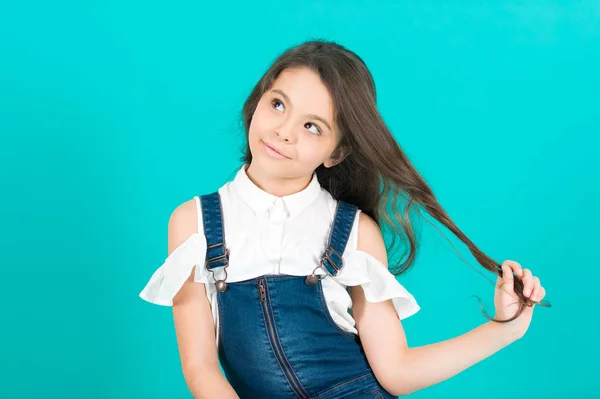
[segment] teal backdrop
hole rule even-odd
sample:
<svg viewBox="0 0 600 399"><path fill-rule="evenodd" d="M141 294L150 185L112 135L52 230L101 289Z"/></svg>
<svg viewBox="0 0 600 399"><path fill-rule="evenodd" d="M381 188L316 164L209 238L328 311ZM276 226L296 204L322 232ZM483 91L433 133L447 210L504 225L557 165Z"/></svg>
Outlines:
<svg viewBox="0 0 600 399"><path fill-rule="evenodd" d="M263 2L123 1L3 1L0 6L0 236L1 266L0 398L190 398L180 367L171 309L143 302L137 295L167 255L167 222L172 209L195 195L214 191L232 177L239 166L243 136L239 123L242 104L256 81L280 52L313 37L335 40L361 55L375 76L380 110L391 130L458 226L485 252L498 261L514 259L540 277L553 308L537 308L527 336L449 380L415 393L413 398L587 398L598 392L599 322L595 299L600 274L597 262L600 107L600 1L374 1ZM449 242L427 223L421 223L423 243L413 270L398 278L415 296L423 310L403 322L410 346L430 344L462 334L484 322L475 294L492 313L494 285L476 271L483 270L460 242L445 229Z"/></svg>

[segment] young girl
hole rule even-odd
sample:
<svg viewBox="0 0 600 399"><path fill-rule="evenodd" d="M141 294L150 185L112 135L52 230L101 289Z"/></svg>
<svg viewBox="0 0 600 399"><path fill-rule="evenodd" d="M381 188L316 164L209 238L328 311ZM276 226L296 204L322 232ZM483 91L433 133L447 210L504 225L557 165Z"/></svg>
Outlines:
<svg viewBox="0 0 600 399"><path fill-rule="evenodd" d="M538 278L512 260L500 265L480 251L450 219L390 133L377 110L375 84L369 71L359 56L332 41L310 41L284 52L259 81L243 106L246 146L242 165L233 179L212 193L195 197L175 208L169 222L167 258L139 295L154 304L172 306L182 367L186 383L195 398L389 398L410 393L448 379L523 336L531 322L533 308L546 294ZM419 205L461 239L482 266L498 275L495 293L496 317L461 336L426 346L409 348L400 321L420 310L415 298L395 279L413 263L417 246L407 211L417 211ZM408 258L394 273L388 271L382 219L409 244ZM405 211L399 210L398 197L404 200Z"/></svg>

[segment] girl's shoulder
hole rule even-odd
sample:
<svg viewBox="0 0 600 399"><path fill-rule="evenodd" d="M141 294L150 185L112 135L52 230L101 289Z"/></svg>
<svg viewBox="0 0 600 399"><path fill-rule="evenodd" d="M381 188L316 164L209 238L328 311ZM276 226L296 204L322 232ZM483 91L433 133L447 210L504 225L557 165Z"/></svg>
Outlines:
<svg viewBox="0 0 600 399"><path fill-rule="evenodd" d="M198 233L197 214L197 201L195 197L183 202L175 207L175 209L171 212L168 223L169 244L171 244L171 236L174 242L190 236L195 233Z"/></svg>
<svg viewBox="0 0 600 399"><path fill-rule="evenodd" d="M163 263L152 275L139 295L143 300L160 305L172 306L174 297L187 279L194 271L194 281L207 281L200 268L195 270L195 265L203 262L206 251L206 241L203 234L198 234L197 213L197 203L195 198L186 200L177 206L171 213L168 223L168 255Z"/></svg>

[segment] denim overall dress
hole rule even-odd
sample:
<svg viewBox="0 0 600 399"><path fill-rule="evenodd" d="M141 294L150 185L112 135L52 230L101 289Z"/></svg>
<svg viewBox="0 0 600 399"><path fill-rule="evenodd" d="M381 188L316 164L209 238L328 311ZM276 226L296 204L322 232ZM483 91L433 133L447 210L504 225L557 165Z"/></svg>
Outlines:
<svg viewBox="0 0 600 399"><path fill-rule="evenodd" d="M338 200L333 227L319 267L325 267L329 274L304 276L295 276L283 274L269 274L238 282L227 283L226 269L229 265L229 254L224 237L222 207L219 194L215 193L200 196L207 247L205 267L214 275L213 268L224 267L225 279L216 281L219 322L219 360L228 381L241 399L249 398L356 399L396 398L381 387L369 365L358 335L343 330L333 320L328 310L323 293L321 278L337 274L343 266L342 258L357 209L354 205Z"/></svg>

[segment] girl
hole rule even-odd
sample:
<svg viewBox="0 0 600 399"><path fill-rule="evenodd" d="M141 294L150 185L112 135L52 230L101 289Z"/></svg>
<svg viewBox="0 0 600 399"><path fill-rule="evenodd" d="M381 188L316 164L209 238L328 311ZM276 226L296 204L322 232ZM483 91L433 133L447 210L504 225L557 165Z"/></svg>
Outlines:
<svg viewBox="0 0 600 399"><path fill-rule="evenodd" d="M213 193L197 196L175 208L170 218L168 233L168 256L139 296L155 304L172 306L184 379L195 398L388 398L405 395L450 378L523 336L531 321L533 308L546 294L537 277L514 261L507 261L500 265L480 251L449 218L422 177L413 167L378 114L374 81L362 58L334 42L313 40L286 51L277 59L253 89L243 108L246 146L241 167L234 178ZM498 275L495 293L495 318L459 337L426 346L409 348L400 321L420 310L415 298L395 279L413 263L417 244L407 212L417 210L421 206L462 240L482 266ZM409 244L407 260L393 273L388 270L382 220ZM403 215L399 211L398 197L405 199Z"/></svg>

